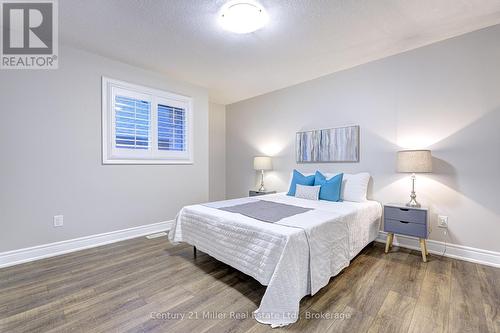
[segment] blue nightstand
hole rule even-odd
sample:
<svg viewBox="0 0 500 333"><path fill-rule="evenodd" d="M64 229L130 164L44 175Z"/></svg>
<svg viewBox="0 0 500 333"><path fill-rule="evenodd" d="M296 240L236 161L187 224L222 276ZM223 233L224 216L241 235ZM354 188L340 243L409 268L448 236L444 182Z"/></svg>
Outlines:
<svg viewBox="0 0 500 333"><path fill-rule="evenodd" d="M416 237L419 238L423 261L426 262L428 253L427 248L426 241L428 234L428 208L420 208L408 207L403 204L386 204L384 207L384 231L387 232L387 238L385 252L387 254L392 245L394 234L398 234Z"/></svg>

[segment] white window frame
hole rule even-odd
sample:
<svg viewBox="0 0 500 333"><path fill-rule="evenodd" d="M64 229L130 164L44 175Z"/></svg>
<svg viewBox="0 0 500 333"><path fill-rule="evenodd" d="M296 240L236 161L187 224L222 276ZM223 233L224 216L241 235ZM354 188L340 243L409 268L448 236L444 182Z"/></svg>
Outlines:
<svg viewBox="0 0 500 333"><path fill-rule="evenodd" d="M194 140L193 129L193 125L192 98L174 93L163 91L105 77L103 75L102 80L102 156L103 164L193 164L193 144ZM114 96L116 91L121 91L126 95L151 102L150 103L150 147L146 150L121 149L115 147L115 129L114 124L115 114L115 110L114 106L115 100ZM158 116L157 112L158 104L163 104L184 109L186 113L185 121L186 151L166 151L158 149Z"/></svg>

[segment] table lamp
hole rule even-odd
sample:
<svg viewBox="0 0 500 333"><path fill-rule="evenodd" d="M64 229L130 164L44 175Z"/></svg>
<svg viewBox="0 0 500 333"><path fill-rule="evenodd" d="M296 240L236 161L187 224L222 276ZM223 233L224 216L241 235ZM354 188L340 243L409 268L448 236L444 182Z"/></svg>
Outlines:
<svg viewBox="0 0 500 333"><path fill-rule="evenodd" d="M430 150L405 150L397 152L397 172L404 173L412 173L411 180L412 178L412 190L410 196L411 200L405 206L412 207L422 207L416 200L415 185L415 180L416 178L415 173L428 173L432 172L432 156Z"/></svg>
<svg viewBox="0 0 500 333"><path fill-rule="evenodd" d="M254 164L254 170L262 172L261 173L261 182L260 187L258 191L260 192L264 192L265 191L264 182L264 171L267 170L272 170L273 166L272 165L272 161L271 157L263 156L257 156L259 157L254 157L253 166Z"/></svg>

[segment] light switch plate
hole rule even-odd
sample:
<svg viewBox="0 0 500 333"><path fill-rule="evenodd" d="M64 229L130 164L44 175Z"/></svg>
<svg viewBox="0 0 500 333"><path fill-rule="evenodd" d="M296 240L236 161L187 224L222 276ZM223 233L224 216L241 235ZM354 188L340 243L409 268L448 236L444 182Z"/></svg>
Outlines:
<svg viewBox="0 0 500 333"><path fill-rule="evenodd" d="M62 215L55 215L53 219L53 223L54 227L62 227L64 223L64 216Z"/></svg>

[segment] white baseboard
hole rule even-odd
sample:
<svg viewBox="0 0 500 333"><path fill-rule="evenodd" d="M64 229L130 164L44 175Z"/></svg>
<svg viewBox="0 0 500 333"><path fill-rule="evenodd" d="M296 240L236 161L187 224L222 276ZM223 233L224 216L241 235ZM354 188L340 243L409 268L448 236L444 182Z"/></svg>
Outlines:
<svg viewBox="0 0 500 333"><path fill-rule="evenodd" d="M32 261L55 256L90 248L151 234L163 231L169 230L174 221L167 221L105 233L78 238L26 248L22 249L4 252L0 253L0 268L11 266Z"/></svg>
<svg viewBox="0 0 500 333"><path fill-rule="evenodd" d="M444 256L452 258L471 262L496 267L500 267L500 252L497 252L448 243L446 245L446 252ZM413 237L395 234L394 245L415 250L420 250L420 247L418 239ZM427 240L427 246L430 253L441 255L443 254L445 247L445 243L440 241L432 240ZM380 231L376 241L385 243L387 234L386 232Z"/></svg>

